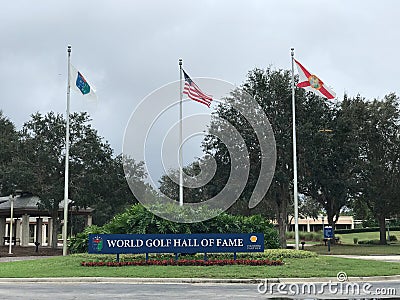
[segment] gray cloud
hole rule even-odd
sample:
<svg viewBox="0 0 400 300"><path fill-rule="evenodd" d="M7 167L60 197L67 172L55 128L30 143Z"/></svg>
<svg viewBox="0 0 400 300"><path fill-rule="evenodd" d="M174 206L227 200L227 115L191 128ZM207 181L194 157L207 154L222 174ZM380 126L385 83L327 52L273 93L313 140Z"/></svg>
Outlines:
<svg viewBox="0 0 400 300"><path fill-rule="evenodd" d="M5 1L0 12L0 38L2 42L0 49L0 108L19 128L33 112L65 111L67 71L66 50L68 44L72 45L72 63L96 86L99 99L97 105L88 104L78 95L73 93L71 99L72 110L88 110L100 135L110 142L117 153L121 151L123 133L130 114L138 103L152 91L169 82L179 79L178 58L183 58L185 67L192 76L203 76L219 78L237 84L242 83L248 71L255 67L263 68L271 64L277 68L290 69L290 47L295 47L298 60L332 86L341 100L345 91L351 95L360 94L370 98L381 97L390 92L398 92L397 67L396 69L399 20L397 16L400 6L398 1L315 1L172 1L32 1Z"/></svg>

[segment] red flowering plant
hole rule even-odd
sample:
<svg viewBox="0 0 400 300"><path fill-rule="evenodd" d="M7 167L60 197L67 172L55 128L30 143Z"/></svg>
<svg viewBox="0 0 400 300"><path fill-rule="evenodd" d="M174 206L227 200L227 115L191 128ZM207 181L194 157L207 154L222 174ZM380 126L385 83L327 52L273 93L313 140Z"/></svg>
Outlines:
<svg viewBox="0 0 400 300"><path fill-rule="evenodd" d="M237 260L229 259L203 260L195 259L181 259L177 260L171 259L165 259L161 260L153 259L151 260L135 260L131 261L109 262L96 261L94 262L82 262L80 266L93 267L106 266L111 267L134 266L150 266L154 265L167 266L171 265L174 266L212 266L216 265L220 266L231 265L241 265L264 266L274 266L283 265L283 261L279 260L275 260L263 259L259 260L249 259L235 259Z"/></svg>
<svg viewBox="0 0 400 300"><path fill-rule="evenodd" d="M149 254L146 262L144 254L121 254L119 263L115 261L115 255L72 254L89 260L81 263L82 266L110 266L114 267L123 266L139 266L156 265L165 266L169 265L180 266L202 266L225 265L240 265L263 266L276 266L283 265L285 259L300 259L317 257L316 253L310 251L306 251L289 249L268 249L261 253L238 253L235 261L232 253L207 253L205 262L204 260L204 254L200 253L194 254L180 254L177 261L175 254Z"/></svg>

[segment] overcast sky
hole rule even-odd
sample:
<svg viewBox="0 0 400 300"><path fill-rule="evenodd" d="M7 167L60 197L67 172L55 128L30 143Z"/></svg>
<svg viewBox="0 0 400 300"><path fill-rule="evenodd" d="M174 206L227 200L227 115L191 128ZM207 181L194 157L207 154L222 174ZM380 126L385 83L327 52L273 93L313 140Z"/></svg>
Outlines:
<svg viewBox="0 0 400 300"><path fill-rule="evenodd" d="M208 1L143 1L97 0L91 1L18 0L3 1L0 11L0 100L2 112L13 121L18 129L35 112L65 112L67 75L67 45L72 45L71 61L97 89L98 104L87 103L78 93L71 92L71 111L87 110L93 118L93 125L104 139L110 142L116 154L121 153L123 134L131 114L140 101L157 88L179 79L178 59L183 58L184 68L194 77L208 77L220 79L239 85L244 81L248 71L256 67L265 68L270 65L276 68L291 69L290 48L295 47L295 56L303 65L333 88L340 100L345 92L351 96L359 94L368 98L381 98L391 92L399 93L398 63L400 16L400 1L341 0L331 1L312 0L302 1L230 0ZM206 108L196 103L202 113Z"/></svg>

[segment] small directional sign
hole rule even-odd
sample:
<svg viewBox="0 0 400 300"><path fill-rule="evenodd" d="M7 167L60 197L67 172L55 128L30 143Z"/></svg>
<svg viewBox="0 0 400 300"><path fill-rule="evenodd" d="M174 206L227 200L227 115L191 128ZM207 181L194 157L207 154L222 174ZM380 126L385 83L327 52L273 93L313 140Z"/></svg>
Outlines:
<svg viewBox="0 0 400 300"><path fill-rule="evenodd" d="M333 237L333 231L332 226L325 226L324 229L324 238L327 239L332 239Z"/></svg>

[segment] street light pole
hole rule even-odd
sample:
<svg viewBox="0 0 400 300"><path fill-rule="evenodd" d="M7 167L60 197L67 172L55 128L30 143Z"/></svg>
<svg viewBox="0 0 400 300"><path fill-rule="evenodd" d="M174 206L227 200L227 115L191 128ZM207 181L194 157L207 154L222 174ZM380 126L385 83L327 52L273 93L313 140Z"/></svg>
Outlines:
<svg viewBox="0 0 400 300"><path fill-rule="evenodd" d="M12 254L12 246L13 228L13 221L14 199L14 195L10 195L9 197L10 201L10 207L11 211L10 216L10 223L9 244L9 254Z"/></svg>

